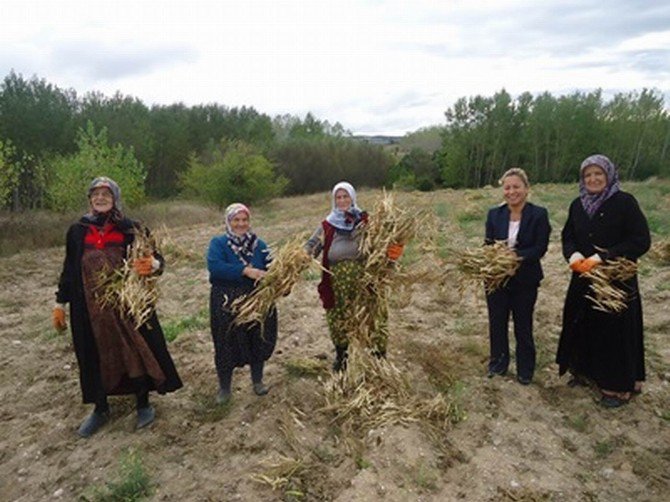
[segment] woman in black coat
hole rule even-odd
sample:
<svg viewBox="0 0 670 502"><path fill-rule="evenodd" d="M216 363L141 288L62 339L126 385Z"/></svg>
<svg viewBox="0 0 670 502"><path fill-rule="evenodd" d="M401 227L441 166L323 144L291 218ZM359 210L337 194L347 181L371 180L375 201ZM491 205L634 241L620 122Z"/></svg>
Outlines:
<svg viewBox="0 0 670 502"><path fill-rule="evenodd" d="M590 281L580 276L603 261L621 257L635 261L650 248L650 235L647 221L636 200L631 194L621 191L617 171L613 163L603 155L593 155L582 161L580 175L580 195L571 204L567 221L562 232L563 254L573 271L564 306L562 330L557 355L560 375L569 370L573 376L568 385L586 384L591 379L602 392L601 404L606 407L617 407L626 403L633 393L640 392L645 376L642 309L637 276L617 285L628 292L627 308L621 313L609 313L596 310L587 297Z"/></svg>
<svg viewBox="0 0 670 502"><path fill-rule="evenodd" d="M534 374L536 353L533 337L533 313L540 281L544 278L540 260L546 254L551 229L546 209L528 202L529 182L526 174L522 169L512 168L505 172L500 180L506 202L489 210L486 223L486 243L491 244L497 241L506 241L508 246L521 260L520 266L504 287L498 289L487 295L487 302L489 322L490 354L488 369L488 377L506 374L510 359L508 335L508 322L511 312L514 323L514 333L516 341L516 355L517 379L520 384L527 385L531 382Z"/></svg>
<svg viewBox="0 0 670 502"><path fill-rule="evenodd" d="M58 330L66 329L65 305L69 303L74 347L78 363L83 402L95 404L94 410L78 429L80 437L89 437L109 420L108 395L135 394L137 399L137 428L145 427L154 420L155 412L148 399L149 390L157 390L160 394L181 388L182 384L169 354L155 311L143 325L136 329L133 321L125 318L115 308L102 306L95 295L102 270L121 268L128 247L133 241L138 225L123 216L120 210L120 189L114 181L105 177L98 177L91 183L88 193L90 211L68 229L66 240L66 254L56 297L56 305L53 310L53 325ZM146 276L163 272L163 258L155 252L154 255L135 260L133 266L136 273Z"/></svg>

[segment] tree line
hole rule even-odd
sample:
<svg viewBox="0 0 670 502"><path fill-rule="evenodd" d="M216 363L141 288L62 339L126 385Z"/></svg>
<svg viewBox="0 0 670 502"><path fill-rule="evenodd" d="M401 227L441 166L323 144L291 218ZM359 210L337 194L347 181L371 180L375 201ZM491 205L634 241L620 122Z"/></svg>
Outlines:
<svg viewBox="0 0 670 502"><path fill-rule="evenodd" d="M615 162L623 179L644 179L650 176L670 176L670 119L661 93L645 89L640 92L619 93L608 100L603 99L602 91L582 92L556 97L546 92L536 96L524 92L514 100L504 89L490 97L478 96L460 99L445 112L446 124L439 131L435 127L417 131L415 143L434 141L436 133L442 136L441 144L431 154L420 148L413 148L391 171L396 182L422 189L430 189L438 186L461 187L476 187L495 183L504 171L512 166L524 167L533 182L574 182L577 178L578 167L584 158L594 153L604 153Z"/></svg>
<svg viewBox="0 0 670 502"><path fill-rule="evenodd" d="M135 203L141 202L146 195L152 198L171 198L183 193L210 201L213 196L210 186L214 180L246 178L240 186L254 187L249 192L225 193L225 197L242 198L249 195L255 203L268 194L288 193L293 194L325 190L344 177L359 185L380 186L394 158L379 147L354 140L341 124L319 120L309 112L304 118L288 115L271 117L250 107L229 107L218 104L187 106L182 103L148 106L139 99L117 93L110 97L94 91L79 97L73 89L64 89L36 77L28 79L11 71L0 84L0 208L15 210L38 208L66 209L74 204L65 194L81 184L72 185L77 176L88 177L113 172L134 189L140 184L144 191L141 197L132 196ZM240 162L249 169L231 171L234 162ZM217 200L216 204L223 205L228 200Z"/></svg>
<svg viewBox="0 0 670 502"><path fill-rule="evenodd" d="M271 117L250 107L229 107L215 103L192 106L181 104L147 106L139 99L118 93L108 97L96 91L80 96L73 90L60 88L36 77L28 79L11 71L0 84L0 209L20 210L43 207L62 210L83 206L83 195L67 196L93 176L114 173L128 188L124 191L135 204L146 198L171 198L182 194L220 205L239 198L251 203L282 194L299 194L327 190L336 182L346 178L356 186L391 186L430 190L441 187L475 187L494 183L507 167L524 167L534 182L563 182L576 180L576 169L582 159L593 152L604 152L620 166L622 177L634 179L670 175L670 120L661 94L652 90L621 93L606 101L600 90L557 97L547 93L534 96L527 92L513 99L504 89L490 97L480 96L459 98L445 113L446 123L407 134L397 146L385 148L359 141L339 123L331 124L308 113L304 118L288 115Z"/></svg>

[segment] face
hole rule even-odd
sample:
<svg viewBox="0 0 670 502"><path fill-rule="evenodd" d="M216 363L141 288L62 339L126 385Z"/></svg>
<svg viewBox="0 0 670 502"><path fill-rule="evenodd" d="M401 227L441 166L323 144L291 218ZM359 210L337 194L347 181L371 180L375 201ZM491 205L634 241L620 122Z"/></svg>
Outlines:
<svg viewBox="0 0 670 502"><path fill-rule="evenodd" d="M604 170L599 165L590 165L585 168L583 172L583 180L587 191L592 194L597 194L603 191L607 185L607 176Z"/></svg>
<svg viewBox="0 0 670 502"><path fill-rule="evenodd" d="M249 230L250 226L250 221L249 216L246 212L242 211L234 216L230 221L230 226L232 231L237 235L243 235Z"/></svg>
<svg viewBox="0 0 670 502"><path fill-rule="evenodd" d="M504 178L502 186L504 198L507 203L510 207L521 207L525 202L529 192L529 188L525 184L522 178L516 175L511 175Z"/></svg>
<svg viewBox="0 0 670 502"><path fill-rule="evenodd" d="M110 189L106 187L99 187L92 190L89 197L90 205L94 213L108 213L114 206L114 200L113 195Z"/></svg>
<svg viewBox="0 0 670 502"><path fill-rule="evenodd" d="M337 208L344 211L348 210L351 206L352 202L352 198L346 190L342 189L338 189L335 194L335 204Z"/></svg>

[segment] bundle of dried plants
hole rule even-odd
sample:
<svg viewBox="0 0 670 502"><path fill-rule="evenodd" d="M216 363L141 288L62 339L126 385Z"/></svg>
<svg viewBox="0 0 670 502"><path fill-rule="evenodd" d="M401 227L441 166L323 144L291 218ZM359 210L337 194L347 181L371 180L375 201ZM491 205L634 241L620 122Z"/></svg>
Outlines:
<svg viewBox="0 0 670 502"><path fill-rule="evenodd" d="M594 309L609 313L617 313L625 311L631 298L629 293L625 289L625 285L621 282L632 278L637 272L637 263L622 257L611 260L607 260L589 271L582 274L582 277L588 278L591 282L589 289L594 294L585 296L593 303Z"/></svg>
<svg viewBox="0 0 670 502"><path fill-rule="evenodd" d="M484 284L486 293L489 294L504 286L516 272L520 265L521 260L507 245L506 241L497 241L493 244L475 248L467 248L455 254L456 270L460 272L459 287L462 291L469 284Z"/></svg>
<svg viewBox="0 0 670 502"><path fill-rule="evenodd" d="M651 249L650 256L659 263L663 265L670 265L670 237L662 240L658 241L653 244Z"/></svg>
<svg viewBox="0 0 670 502"><path fill-rule="evenodd" d="M132 264L135 259L153 255L158 248L157 238L149 233L146 228L139 228L134 230L135 236L133 243L128 247L127 255L120 268L112 270L103 270L98 278L97 298L102 308L113 308L118 310L123 318L131 320L137 329L151 317L160 294L157 285L158 277L154 275L142 276L137 273Z"/></svg>
<svg viewBox="0 0 670 502"><path fill-rule="evenodd" d="M303 273L311 264L319 264L304 250L305 236L299 236L286 243L275 252L271 253L271 263L266 274L259 282L256 288L248 295L234 299L231 308L236 314L235 323L239 325L256 322L263 323L274 304L281 298L288 295Z"/></svg>

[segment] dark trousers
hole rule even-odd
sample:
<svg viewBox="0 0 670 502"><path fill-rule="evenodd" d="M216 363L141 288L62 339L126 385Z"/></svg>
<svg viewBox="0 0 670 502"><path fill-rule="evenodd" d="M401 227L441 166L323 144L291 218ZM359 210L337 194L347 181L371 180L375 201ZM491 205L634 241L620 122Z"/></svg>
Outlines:
<svg viewBox="0 0 670 502"><path fill-rule="evenodd" d="M507 371L510 358L508 332L509 315L512 314L516 344L516 354L517 376L531 379L534 373L536 353L533 337L533 314L538 292L537 286L526 286L515 284L508 284L507 286L498 290L487 296L489 327L490 351L489 370L499 374Z"/></svg>

